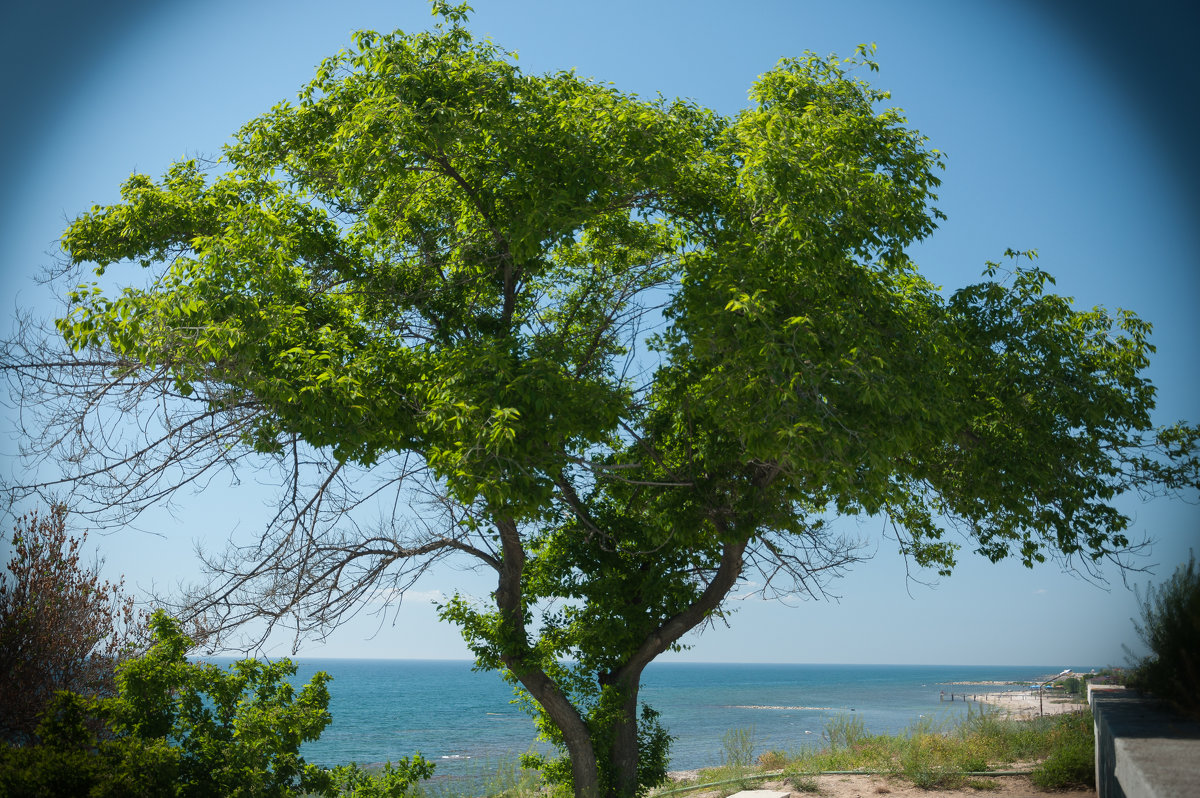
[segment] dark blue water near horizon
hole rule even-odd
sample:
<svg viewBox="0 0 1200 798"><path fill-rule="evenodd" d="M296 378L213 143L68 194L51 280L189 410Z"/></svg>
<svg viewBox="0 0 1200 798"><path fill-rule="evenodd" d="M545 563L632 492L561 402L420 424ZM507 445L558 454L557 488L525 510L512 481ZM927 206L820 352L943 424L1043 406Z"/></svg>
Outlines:
<svg viewBox="0 0 1200 798"><path fill-rule="evenodd" d="M966 714L967 704L940 700L941 694L1016 689L1002 686L964 686L955 682L1008 682L1044 680L1066 666L963 666L656 663L646 668L640 698L660 712L662 721L674 738L670 769L679 770L721 764L722 738L730 729L753 729L756 754L772 749L793 750L819 743L827 721L850 713L874 733L897 733L920 719L936 724L951 722ZM468 661L312 659L298 659L297 680L306 681L320 669L330 674L332 723L317 741L303 745L302 753L308 761L324 765L377 763L418 752L436 763L441 777L475 773L526 752L534 745L535 731L531 718L513 703L513 689L495 672L475 672Z"/></svg>

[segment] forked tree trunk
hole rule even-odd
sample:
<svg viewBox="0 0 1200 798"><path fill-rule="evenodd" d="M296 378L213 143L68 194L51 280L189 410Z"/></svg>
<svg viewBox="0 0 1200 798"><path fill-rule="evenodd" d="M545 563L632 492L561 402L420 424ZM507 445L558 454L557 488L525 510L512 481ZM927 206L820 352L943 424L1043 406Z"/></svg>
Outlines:
<svg viewBox="0 0 1200 798"><path fill-rule="evenodd" d="M623 691L622 716L614 728L611 755L617 796L608 798L628 798L636 793L638 782L638 765L639 761L637 703L641 676L646 666L689 631L704 621L715 610L734 585L742 570L746 542L724 544L721 562L709 585L694 604L664 623L650 635L624 665L612 673L610 682Z"/></svg>
<svg viewBox="0 0 1200 798"><path fill-rule="evenodd" d="M595 752L586 722L557 684L540 667L528 665L523 655L529 652L521 583L526 556L516 525L509 519L496 519L502 552L496 596L497 606L513 634L511 646L501 656L502 661L543 708L561 733L571 762L575 798L628 798L636 793L638 781L637 701L641 675L647 665L685 634L708 618L732 588L741 572L746 541L723 544L721 561L711 581L696 602L664 623L648 637L624 665L611 674L611 682L623 691L622 718L615 726L610 754L615 796L601 796Z"/></svg>

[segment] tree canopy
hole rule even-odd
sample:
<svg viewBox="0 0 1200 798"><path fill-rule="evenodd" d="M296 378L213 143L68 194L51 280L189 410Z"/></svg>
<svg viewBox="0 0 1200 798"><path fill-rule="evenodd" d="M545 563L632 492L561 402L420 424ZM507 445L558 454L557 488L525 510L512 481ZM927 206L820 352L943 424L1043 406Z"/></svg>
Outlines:
<svg viewBox="0 0 1200 798"><path fill-rule="evenodd" d="M403 590L431 563L451 556L496 572L491 604L456 596L443 606L485 666L505 670L535 701L547 732L570 756L557 772L582 796L635 794L662 775L668 739L651 712L637 717L641 669L714 617L747 568L759 570L764 592L817 593L861 552L826 524L836 514L883 516L913 561L949 574L963 545L991 559L1102 561L1126 550L1128 520L1112 503L1126 491L1194 490L1200 482L1196 426L1153 427L1147 323L1128 311L1076 310L1036 266L990 264L981 283L947 294L921 276L906 252L942 218L934 204L943 157L859 73L876 69L868 47L849 60L811 55L781 61L753 85L747 110L725 117L690 101L637 97L569 72L525 75L510 54L466 31L464 9L434 4L445 20L431 33L357 33L355 46L325 61L295 102L282 103L240 129L215 166L181 160L159 180L135 173L121 188L121 201L78 216L61 239L70 267L97 272L69 293L69 309L56 325L70 352L51 358L37 340L14 348L5 366L48 420L33 452L67 464L65 480L101 514L135 512L246 458L279 470L281 509L263 535L209 562L215 579L189 603L224 629L254 618L320 634L379 591ZM354 509L411 505L370 526ZM147 272L140 284L105 270L139 264ZM133 427L106 412L115 406L138 414Z"/></svg>

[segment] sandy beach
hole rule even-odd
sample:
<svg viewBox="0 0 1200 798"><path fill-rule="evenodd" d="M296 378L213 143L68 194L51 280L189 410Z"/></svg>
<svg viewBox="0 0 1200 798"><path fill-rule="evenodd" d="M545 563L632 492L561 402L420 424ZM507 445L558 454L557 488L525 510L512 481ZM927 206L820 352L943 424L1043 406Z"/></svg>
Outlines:
<svg viewBox="0 0 1200 798"><path fill-rule="evenodd" d="M1031 719L1043 715L1055 715L1085 710L1086 704L1082 696L1065 696L1059 691L1046 691L1043 697L1037 690L1015 690L972 693L953 693L955 701L964 700L1000 710L1008 717L1016 719ZM948 690L946 694L948 700L951 694Z"/></svg>

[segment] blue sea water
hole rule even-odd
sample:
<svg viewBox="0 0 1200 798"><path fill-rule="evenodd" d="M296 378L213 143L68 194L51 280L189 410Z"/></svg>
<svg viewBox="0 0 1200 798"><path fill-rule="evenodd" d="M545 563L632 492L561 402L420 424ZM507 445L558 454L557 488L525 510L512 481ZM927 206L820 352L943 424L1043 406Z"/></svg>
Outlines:
<svg viewBox="0 0 1200 798"><path fill-rule="evenodd" d="M661 720L674 737L670 768L680 770L721 764L722 738L730 729L752 728L756 753L818 745L827 721L844 714L860 718L871 733L895 733L924 717L934 724L952 722L967 713L967 703L942 699L942 694L992 691L1006 688L959 685L955 682L1031 681L1050 677L1062 668L1027 666L905 666L654 663L644 673L641 699L661 712ZM320 669L330 674L332 723L317 741L306 744L301 751L308 761L330 766L347 762L377 763L418 752L437 763L440 776L473 774L530 750L536 734L531 718L512 702L513 690L497 673L473 671L470 662L456 661L299 659L297 679L305 681Z"/></svg>

